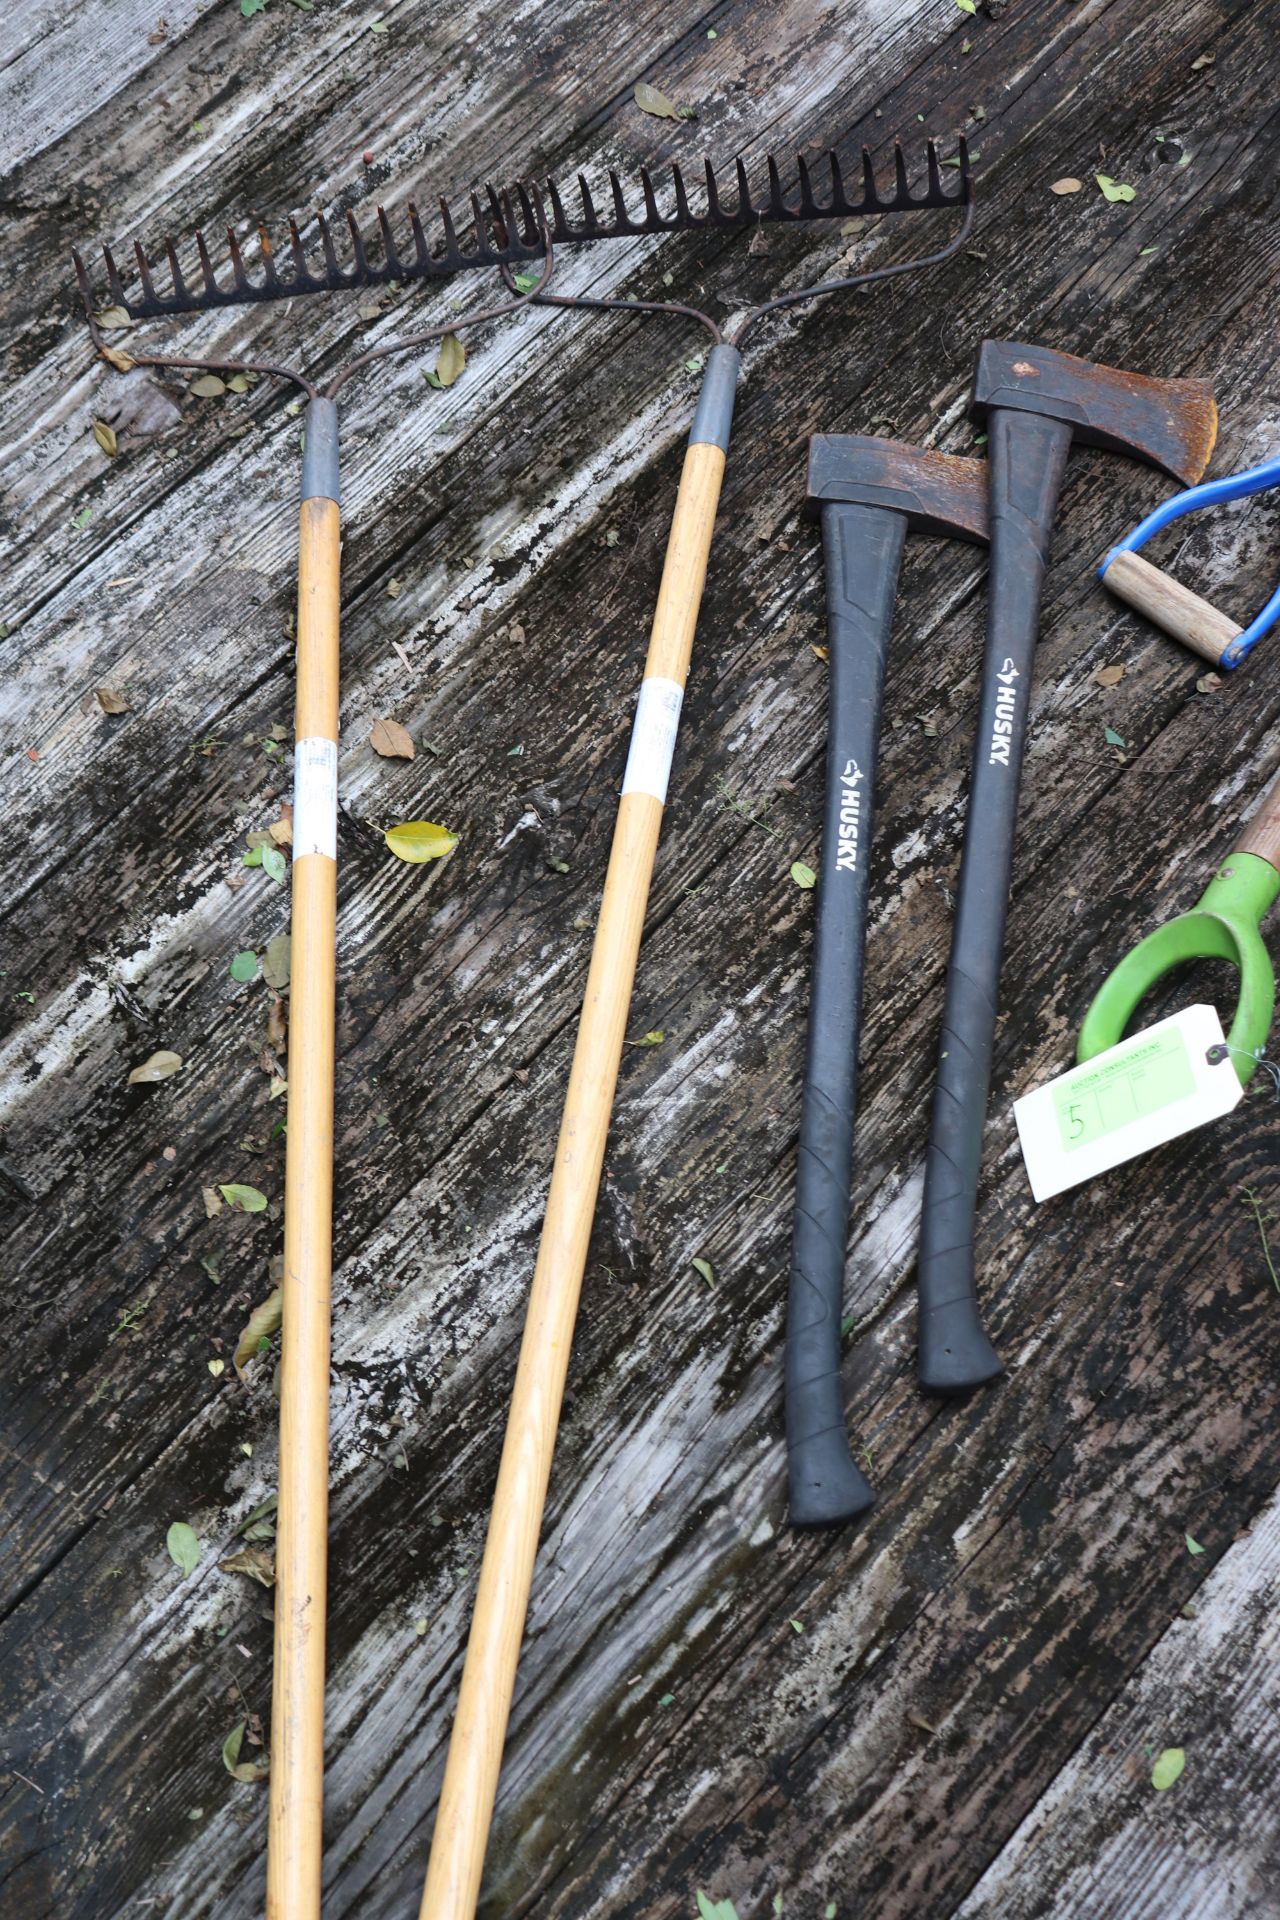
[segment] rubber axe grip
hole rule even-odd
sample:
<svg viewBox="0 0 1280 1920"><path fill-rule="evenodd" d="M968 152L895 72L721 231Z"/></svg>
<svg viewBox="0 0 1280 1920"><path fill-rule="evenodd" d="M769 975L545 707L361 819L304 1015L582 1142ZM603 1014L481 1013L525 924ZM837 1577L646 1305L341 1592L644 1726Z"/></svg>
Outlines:
<svg viewBox="0 0 1280 1920"><path fill-rule="evenodd" d="M1224 654L1243 630L1218 609L1135 552L1119 551L1113 555L1101 577L1108 589L1158 627L1216 666L1221 666Z"/></svg>
<svg viewBox="0 0 1280 1920"><path fill-rule="evenodd" d="M853 1460L845 1425L841 1369L841 1329L852 1166L874 775L894 593L907 525L905 515L876 507L830 502L822 510L830 664L830 699L824 818L787 1317L785 1387L790 1518L794 1525L831 1525L856 1517L873 1503L873 1492Z"/></svg>
<svg viewBox="0 0 1280 1920"><path fill-rule="evenodd" d="M1051 417L994 408L988 415L990 474L990 573L987 632L978 719L926 1162L918 1268L920 1381L927 1391L960 1395L997 1377L1003 1368L983 1325L977 1298L973 1242L984 1123L989 1092L1006 911L1011 878L1019 777L1023 758L1043 577L1059 490L1071 441L1071 426Z"/></svg>

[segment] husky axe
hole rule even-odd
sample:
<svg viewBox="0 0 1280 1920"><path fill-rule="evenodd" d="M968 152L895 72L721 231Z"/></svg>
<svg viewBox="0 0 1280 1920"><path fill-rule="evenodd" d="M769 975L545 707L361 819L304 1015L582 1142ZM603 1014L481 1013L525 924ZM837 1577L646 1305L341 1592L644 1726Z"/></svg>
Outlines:
<svg viewBox="0 0 1280 1920"><path fill-rule="evenodd" d="M1218 421L1210 383L1200 379L1153 379L1029 344L985 341L979 351L971 413L988 432L990 570L987 639L925 1177L919 1264L919 1372L924 1388L947 1395L965 1392L998 1376L1002 1366L982 1323L975 1292L973 1231L984 1121L990 1078L1005 916L1011 875L1018 781L1023 754L1043 577L1060 485L1073 439L1144 460L1190 485L1201 476L1212 450Z"/></svg>
<svg viewBox="0 0 1280 1920"><path fill-rule="evenodd" d="M826 582L830 675L826 792L789 1287L785 1379L790 1517L793 1525L829 1525L855 1518L875 1497L849 1451L840 1376L842 1307L850 1192L874 780L885 668L899 565L908 531L984 541L987 520L985 463L859 435L818 435L811 438L806 513L821 520Z"/></svg>

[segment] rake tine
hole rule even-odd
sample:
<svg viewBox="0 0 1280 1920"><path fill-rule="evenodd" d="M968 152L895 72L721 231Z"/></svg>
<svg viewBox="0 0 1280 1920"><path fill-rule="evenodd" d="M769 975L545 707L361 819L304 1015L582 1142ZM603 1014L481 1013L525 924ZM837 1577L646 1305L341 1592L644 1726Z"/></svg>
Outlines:
<svg viewBox="0 0 1280 1920"><path fill-rule="evenodd" d="M147 258L140 243L135 241L134 251L145 300L153 305L158 303L158 297L153 283Z"/></svg>
<svg viewBox="0 0 1280 1920"><path fill-rule="evenodd" d="M712 163L708 155L704 160L709 223L715 225L724 224L724 218L720 204L717 183Z"/></svg>
<svg viewBox="0 0 1280 1920"><path fill-rule="evenodd" d="M583 227L580 237L593 237L599 232L599 221L585 176L579 172L577 177L583 208Z"/></svg>
<svg viewBox="0 0 1280 1920"><path fill-rule="evenodd" d="M258 234L264 266L264 287L269 290L278 290L282 284L276 269L273 248L267 228L260 224L258 228Z"/></svg>
<svg viewBox="0 0 1280 1920"><path fill-rule="evenodd" d="M189 297L173 238L167 234L164 245L172 281L174 297L179 303L185 305Z"/></svg>
<svg viewBox="0 0 1280 1920"><path fill-rule="evenodd" d="M289 221L290 249L294 271L294 284L299 289L305 289L310 283L310 276L300 233L295 217L290 216Z"/></svg>
<svg viewBox="0 0 1280 1920"><path fill-rule="evenodd" d="M614 230L624 233L641 230L632 220L623 193L619 177L615 170L610 169L608 176L614 210Z"/></svg>
<svg viewBox="0 0 1280 1920"><path fill-rule="evenodd" d="M869 149L865 145L861 151L863 183L863 210L869 212L880 210L881 206L875 173Z"/></svg>
<svg viewBox="0 0 1280 1920"><path fill-rule="evenodd" d="M688 226L694 224L679 163L672 163L671 173L677 213L677 221L679 225Z"/></svg>
<svg viewBox="0 0 1280 1920"><path fill-rule="evenodd" d="M571 238L571 230L568 223L557 184L553 176L548 176L546 182L547 197L552 211L552 237L554 241L563 241Z"/></svg>
<svg viewBox="0 0 1280 1920"><path fill-rule="evenodd" d="M201 270L205 285L205 297L211 303L217 299L221 291L213 267L206 240L202 229L195 229L195 239Z"/></svg>
<svg viewBox="0 0 1280 1920"><path fill-rule="evenodd" d="M354 273L348 277L348 284L355 284L368 278L369 268L362 235L352 209L347 209L346 216L355 263Z"/></svg>
<svg viewBox="0 0 1280 1920"><path fill-rule="evenodd" d="M828 155L831 180L832 213L836 215L847 215L850 211L844 185L842 173L836 152L833 148Z"/></svg>
<svg viewBox="0 0 1280 1920"><path fill-rule="evenodd" d="M904 208L911 205L911 197L905 155L900 144L895 141L894 152L895 193L891 206Z"/></svg>
<svg viewBox="0 0 1280 1920"><path fill-rule="evenodd" d="M125 290L115 260L110 248L104 245L103 256L107 272L108 286L112 305L127 306Z"/></svg>
<svg viewBox="0 0 1280 1920"><path fill-rule="evenodd" d="M927 179L927 193L929 198L940 200L945 197L937 148L935 141L931 139L927 142L926 153Z"/></svg>
<svg viewBox="0 0 1280 1920"><path fill-rule="evenodd" d="M742 158L738 157L735 162L735 181L738 199L736 214L732 216L724 216L727 220L731 218L745 224L759 217L759 211L753 203L747 171Z"/></svg>
<svg viewBox="0 0 1280 1920"><path fill-rule="evenodd" d="M488 203L491 237L498 247L506 246L510 239L510 230L505 216L508 210L504 205L504 198L498 194L492 184L486 184L485 192Z"/></svg>
<svg viewBox="0 0 1280 1920"><path fill-rule="evenodd" d="M960 198L964 201L968 198L971 182L970 159L967 137L961 134L958 143Z"/></svg>
<svg viewBox="0 0 1280 1920"><path fill-rule="evenodd" d="M486 226L484 212L481 201L473 190L469 196L476 237L476 252L474 257L481 261L487 260L491 245L491 239Z"/></svg>
<svg viewBox="0 0 1280 1920"><path fill-rule="evenodd" d="M645 166L639 170L647 218L657 226L662 227L667 224L659 209L650 172Z"/></svg>
<svg viewBox="0 0 1280 1920"><path fill-rule="evenodd" d="M237 294L242 298L252 297L252 289L248 280L238 241L233 229L227 228L228 247L233 271L233 280Z"/></svg>
<svg viewBox="0 0 1280 1920"><path fill-rule="evenodd" d="M389 220L383 207L378 205L376 216L384 251L385 263L392 277L399 279L404 271L398 254Z"/></svg>
<svg viewBox="0 0 1280 1920"><path fill-rule="evenodd" d="M515 191L518 198L523 219L523 230L520 236L527 245L534 247L540 244L541 232L536 210L528 188L524 180L516 183Z"/></svg>
<svg viewBox="0 0 1280 1920"><path fill-rule="evenodd" d="M447 202L442 196L439 201L439 207L446 248L445 256L451 263L461 261L462 254L453 218ZM422 236L420 224L415 224L415 237L419 239L420 248L425 247L425 236Z"/></svg>

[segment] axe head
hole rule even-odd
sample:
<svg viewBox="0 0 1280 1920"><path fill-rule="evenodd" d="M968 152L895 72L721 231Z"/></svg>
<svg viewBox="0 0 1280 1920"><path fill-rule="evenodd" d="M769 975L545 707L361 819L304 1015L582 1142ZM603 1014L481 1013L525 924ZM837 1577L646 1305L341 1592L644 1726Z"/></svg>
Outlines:
<svg viewBox="0 0 1280 1920"><path fill-rule="evenodd" d="M1144 460L1190 485L1199 479L1208 463L1216 437L1217 413L1210 381L1196 378L1154 378L1104 366L1069 354L1030 344L987 340L979 349L971 413L982 423L991 410L1013 410L1037 414L1070 424L1074 439Z"/></svg>
<svg viewBox="0 0 1280 1920"><path fill-rule="evenodd" d="M987 463L922 449L886 439L866 436L818 434L811 437L805 511L810 517L819 519L823 505L836 503L864 505L904 515L911 530L981 542L987 539Z"/></svg>

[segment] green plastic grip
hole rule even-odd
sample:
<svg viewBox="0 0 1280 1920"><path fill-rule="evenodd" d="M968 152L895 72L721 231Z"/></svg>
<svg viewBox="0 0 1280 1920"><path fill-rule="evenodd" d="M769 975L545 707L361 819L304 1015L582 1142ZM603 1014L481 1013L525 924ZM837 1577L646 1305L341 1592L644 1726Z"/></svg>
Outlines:
<svg viewBox="0 0 1280 1920"><path fill-rule="evenodd" d="M1227 1038L1233 1065L1242 1085L1247 1085L1256 1068L1258 1053L1267 1041L1276 999L1275 977L1270 957L1259 931L1260 923L1280 892L1280 873L1267 859L1237 851L1226 857L1195 908L1148 934L1111 972L1090 1005L1080 1031L1076 1061L1085 1062L1119 1042L1138 1004L1157 982L1176 967L1202 958L1223 959L1237 966L1241 981L1235 1013Z"/></svg>

